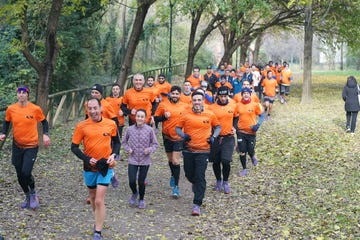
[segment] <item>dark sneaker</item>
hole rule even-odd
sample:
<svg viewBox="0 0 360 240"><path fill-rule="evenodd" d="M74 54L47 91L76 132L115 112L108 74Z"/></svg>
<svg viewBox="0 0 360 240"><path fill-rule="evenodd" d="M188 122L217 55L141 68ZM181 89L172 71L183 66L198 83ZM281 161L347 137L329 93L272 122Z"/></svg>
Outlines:
<svg viewBox="0 0 360 240"><path fill-rule="evenodd" d="M36 193L32 193L34 194L30 194L30 204L29 204L31 209L35 209L39 208L39 199Z"/></svg>
<svg viewBox="0 0 360 240"><path fill-rule="evenodd" d="M175 186L173 189L172 195L174 199L175 197L176 199L180 197L180 194L178 186Z"/></svg>
<svg viewBox="0 0 360 240"><path fill-rule="evenodd" d="M246 176L247 174L247 169L243 169L243 170L239 172L239 176L242 177Z"/></svg>
<svg viewBox="0 0 360 240"><path fill-rule="evenodd" d="M256 166L258 163L258 159L255 157L257 156L253 156L251 159L253 166Z"/></svg>
<svg viewBox="0 0 360 240"><path fill-rule="evenodd" d="M91 204L91 200L89 196L86 200L86 204Z"/></svg>
<svg viewBox="0 0 360 240"><path fill-rule="evenodd" d="M119 186L119 182L115 174L114 174L112 178L111 179L111 183L112 187L117 188Z"/></svg>
<svg viewBox="0 0 360 240"><path fill-rule="evenodd" d="M94 233L93 240L102 240L102 238L101 234L97 233Z"/></svg>
<svg viewBox="0 0 360 240"><path fill-rule="evenodd" d="M22 209L29 208L30 206L30 196L26 196L25 200L24 201L20 206Z"/></svg>
<svg viewBox="0 0 360 240"><path fill-rule="evenodd" d="M227 194L229 194L231 191L230 187L227 181L224 181L223 184L224 193Z"/></svg>
<svg viewBox="0 0 360 240"><path fill-rule="evenodd" d="M200 214L200 206L195 204L192 209L192 216L199 216Z"/></svg>
<svg viewBox="0 0 360 240"><path fill-rule="evenodd" d="M141 209L145 209L146 207L145 200L140 200L139 203L138 208Z"/></svg>
<svg viewBox="0 0 360 240"><path fill-rule="evenodd" d="M134 193L136 194L132 194L131 197L130 196L128 203L129 201L129 204L133 206L136 205L137 201L137 199L138 193Z"/></svg>
<svg viewBox="0 0 360 240"><path fill-rule="evenodd" d="M175 180L173 176L172 175L169 182L169 186L173 188L175 187Z"/></svg>
<svg viewBox="0 0 360 240"><path fill-rule="evenodd" d="M215 191L221 191L222 183L222 181L221 180L217 180L216 184L214 188Z"/></svg>

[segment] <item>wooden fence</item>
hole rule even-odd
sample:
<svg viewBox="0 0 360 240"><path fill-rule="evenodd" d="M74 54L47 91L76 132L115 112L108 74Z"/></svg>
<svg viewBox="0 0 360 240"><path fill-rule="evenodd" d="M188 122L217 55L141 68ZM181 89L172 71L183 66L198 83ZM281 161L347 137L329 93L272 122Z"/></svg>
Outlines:
<svg viewBox="0 0 360 240"><path fill-rule="evenodd" d="M59 122L65 122L73 120L85 113L84 112L83 107L85 102L90 95L89 87L72 89L55 93L49 95L48 110L47 119L51 128L52 128ZM141 73L146 77L151 75L155 77L162 73L168 75L170 70L169 67L164 67L160 68L155 68ZM185 72L185 63L172 66L171 71L171 75L183 76ZM126 88L132 87L132 74L127 79L125 84ZM108 89L113 83L114 82L103 84L105 97ZM0 112L4 112L7 108L1 108Z"/></svg>

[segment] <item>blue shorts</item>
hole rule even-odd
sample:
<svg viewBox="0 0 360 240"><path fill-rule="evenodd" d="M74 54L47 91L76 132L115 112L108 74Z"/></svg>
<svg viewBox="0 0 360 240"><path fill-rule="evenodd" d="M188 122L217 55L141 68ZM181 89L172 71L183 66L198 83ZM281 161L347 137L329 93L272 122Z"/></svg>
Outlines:
<svg viewBox="0 0 360 240"><path fill-rule="evenodd" d="M114 172L114 170L112 169L108 169L107 175L104 177L102 176L100 172L84 171L83 176L84 174L84 179L85 183L88 188L94 188L98 185L108 186L110 184L112 176L113 176Z"/></svg>

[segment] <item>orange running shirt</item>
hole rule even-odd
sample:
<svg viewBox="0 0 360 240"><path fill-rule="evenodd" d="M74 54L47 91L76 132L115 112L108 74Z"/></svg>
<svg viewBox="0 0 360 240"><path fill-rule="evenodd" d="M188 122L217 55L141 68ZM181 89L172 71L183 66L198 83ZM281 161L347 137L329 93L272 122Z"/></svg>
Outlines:
<svg viewBox="0 0 360 240"><path fill-rule="evenodd" d="M228 104L223 106L216 103L213 104L209 106L209 110L211 110L216 116L221 125L221 130L220 135L228 135L232 134L233 123L233 119L235 115L236 102L232 101L230 101L230 99Z"/></svg>
<svg viewBox="0 0 360 240"><path fill-rule="evenodd" d="M197 78L195 78L193 74L191 75L186 79L192 84L190 85L194 88L199 88L201 85L201 81L204 81L204 78L202 74L199 74L201 75Z"/></svg>
<svg viewBox="0 0 360 240"><path fill-rule="evenodd" d="M266 78L262 81L262 84L260 84L264 87L264 91L265 95L271 97L275 97L276 95L276 89L278 85L277 81L274 79L268 80L270 79Z"/></svg>
<svg viewBox="0 0 360 240"><path fill-rule="evenodd" d="M212 132L212 128L221 124L217 119L214 113L209 110L205 109L202 113L198 114L194 113L191 109L185 112L180 119L176 127L182 128L184 133L189 135L191 137L191 141L187 142L187 146L190 151L195 152L210 152L210 146L208 142L207 142L210 137Z"/></svg>
<svg viewBox="0 0 360 240"><path fill-rule="evenodd" d="M192 100L191 99L191 93L188 95L186 95L182 92L179 100L184 103L189 104L191 104Z"/></svg>
<svg viewBox="0 0 360 240"><path fill-rule="evenodd" d="M169 118L162 122L162 133L168 137L171 141L177 141L182 140L180 136L177 135L176 131L176 127L179 120L183 114L186 109L188 105L184 103L179 101L179 102L174 104L169 101L165 101L167 102L161 102L158 107L155 113L155 116L164 116L165 112L169 112L171 113Z"/></svg>
<svg viewBox="0 0 360 240"><path fill-rule="evenodd" d="M291 70L289 69L284 69L282 70L282 74L281 78L282 82L281 84L286 86L290 86L291 82L291 80L290 80L293 76L293 74Z"/></svg>
<svg viewBox="0 0 360 240"><path fill-rule="evenodd" d="M113 98L115 97L107 97L106 100L107 101L109 102L117 116L118 122L119 122L119 126L124 126L125 122L125 118L124 115L122 116L119 115L120 105L121 107L123 97Z"/></svg>
<svg viewBox="0 0 360 240"><path fill-rule="evenodd" d="M146 119L146 123L150 123L151 118L152 104L155 100L156 96L153 91L150 90L152 89L144 88L140 91L137 91L133 88L131 88L126 91L123 98L123 103L127 105L127 108L131 110L134 109L143 109L145 110L147 114ZM130 114L129 117L131 121L135 122L135 115Z"/></svg>
<svg viewBox="0 0 360 240"><path fill-rule="evenodd" d="M45 119L45 117L40 107L30 102L28 102L26 106L22 106L18 103L14 103L7 108L5 117L5 121L11 122L12 124L14 144L20 148L33 148L38 146L38 128L37 124Z"/></svg>
<svg viewBox="0 0 360 240"><path fill-rule="evenodd" d="M239 130L244 133L249 134L255 135L256 133L252 130L250 126L255 125L257 122L257 115L260 115L262 112L262 108L260 104L252 101L251 102L247 104L243 104L242 102L237 103L235 111L235 114L239 116L239 120L237 125Z"/></svg>
<svg viewBox="0 0 360 240"><path fill-rule="evenodd" d="M108 159L112 153L111 142L111 138L117 134L117 127L114 121L110 119L104 118L99 122L93 122L91 118L87 119L77 123L72 139L72 143L80 145L83 141L84 150L84 154L97 160L104 158ZM96 168L92 168L92 171L96 171Z"/></svg>
<svg viewBox="0 0 360 240"><path fill-rule="evenodd" d="M154 87L158 89L159 94L168 94L170 92L171 88L172 87L170 83L165 81L165 82L161 84L157 81L156 83L155 81ZM163 95L162 97L164 97Z"/></svg>

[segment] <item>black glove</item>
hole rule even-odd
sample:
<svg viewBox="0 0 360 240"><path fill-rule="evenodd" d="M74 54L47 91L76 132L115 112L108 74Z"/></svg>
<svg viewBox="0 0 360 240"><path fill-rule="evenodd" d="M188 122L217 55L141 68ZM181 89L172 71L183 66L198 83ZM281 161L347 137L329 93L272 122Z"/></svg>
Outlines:
<svg viewBox="0 0 360 240"><path fill-rule="evenodd" d="M107 173L109 166L107 162L107 159L103 158L102 158L96 162L96 167L103 177L104 177L108 174Z"/></svg>
<svg viewBox="0 0 360 240"><path fill-rule="evenodd" d="M191 141L191 137L187 134L186 135L185 133L183 138L185 142Z"/></svg>

